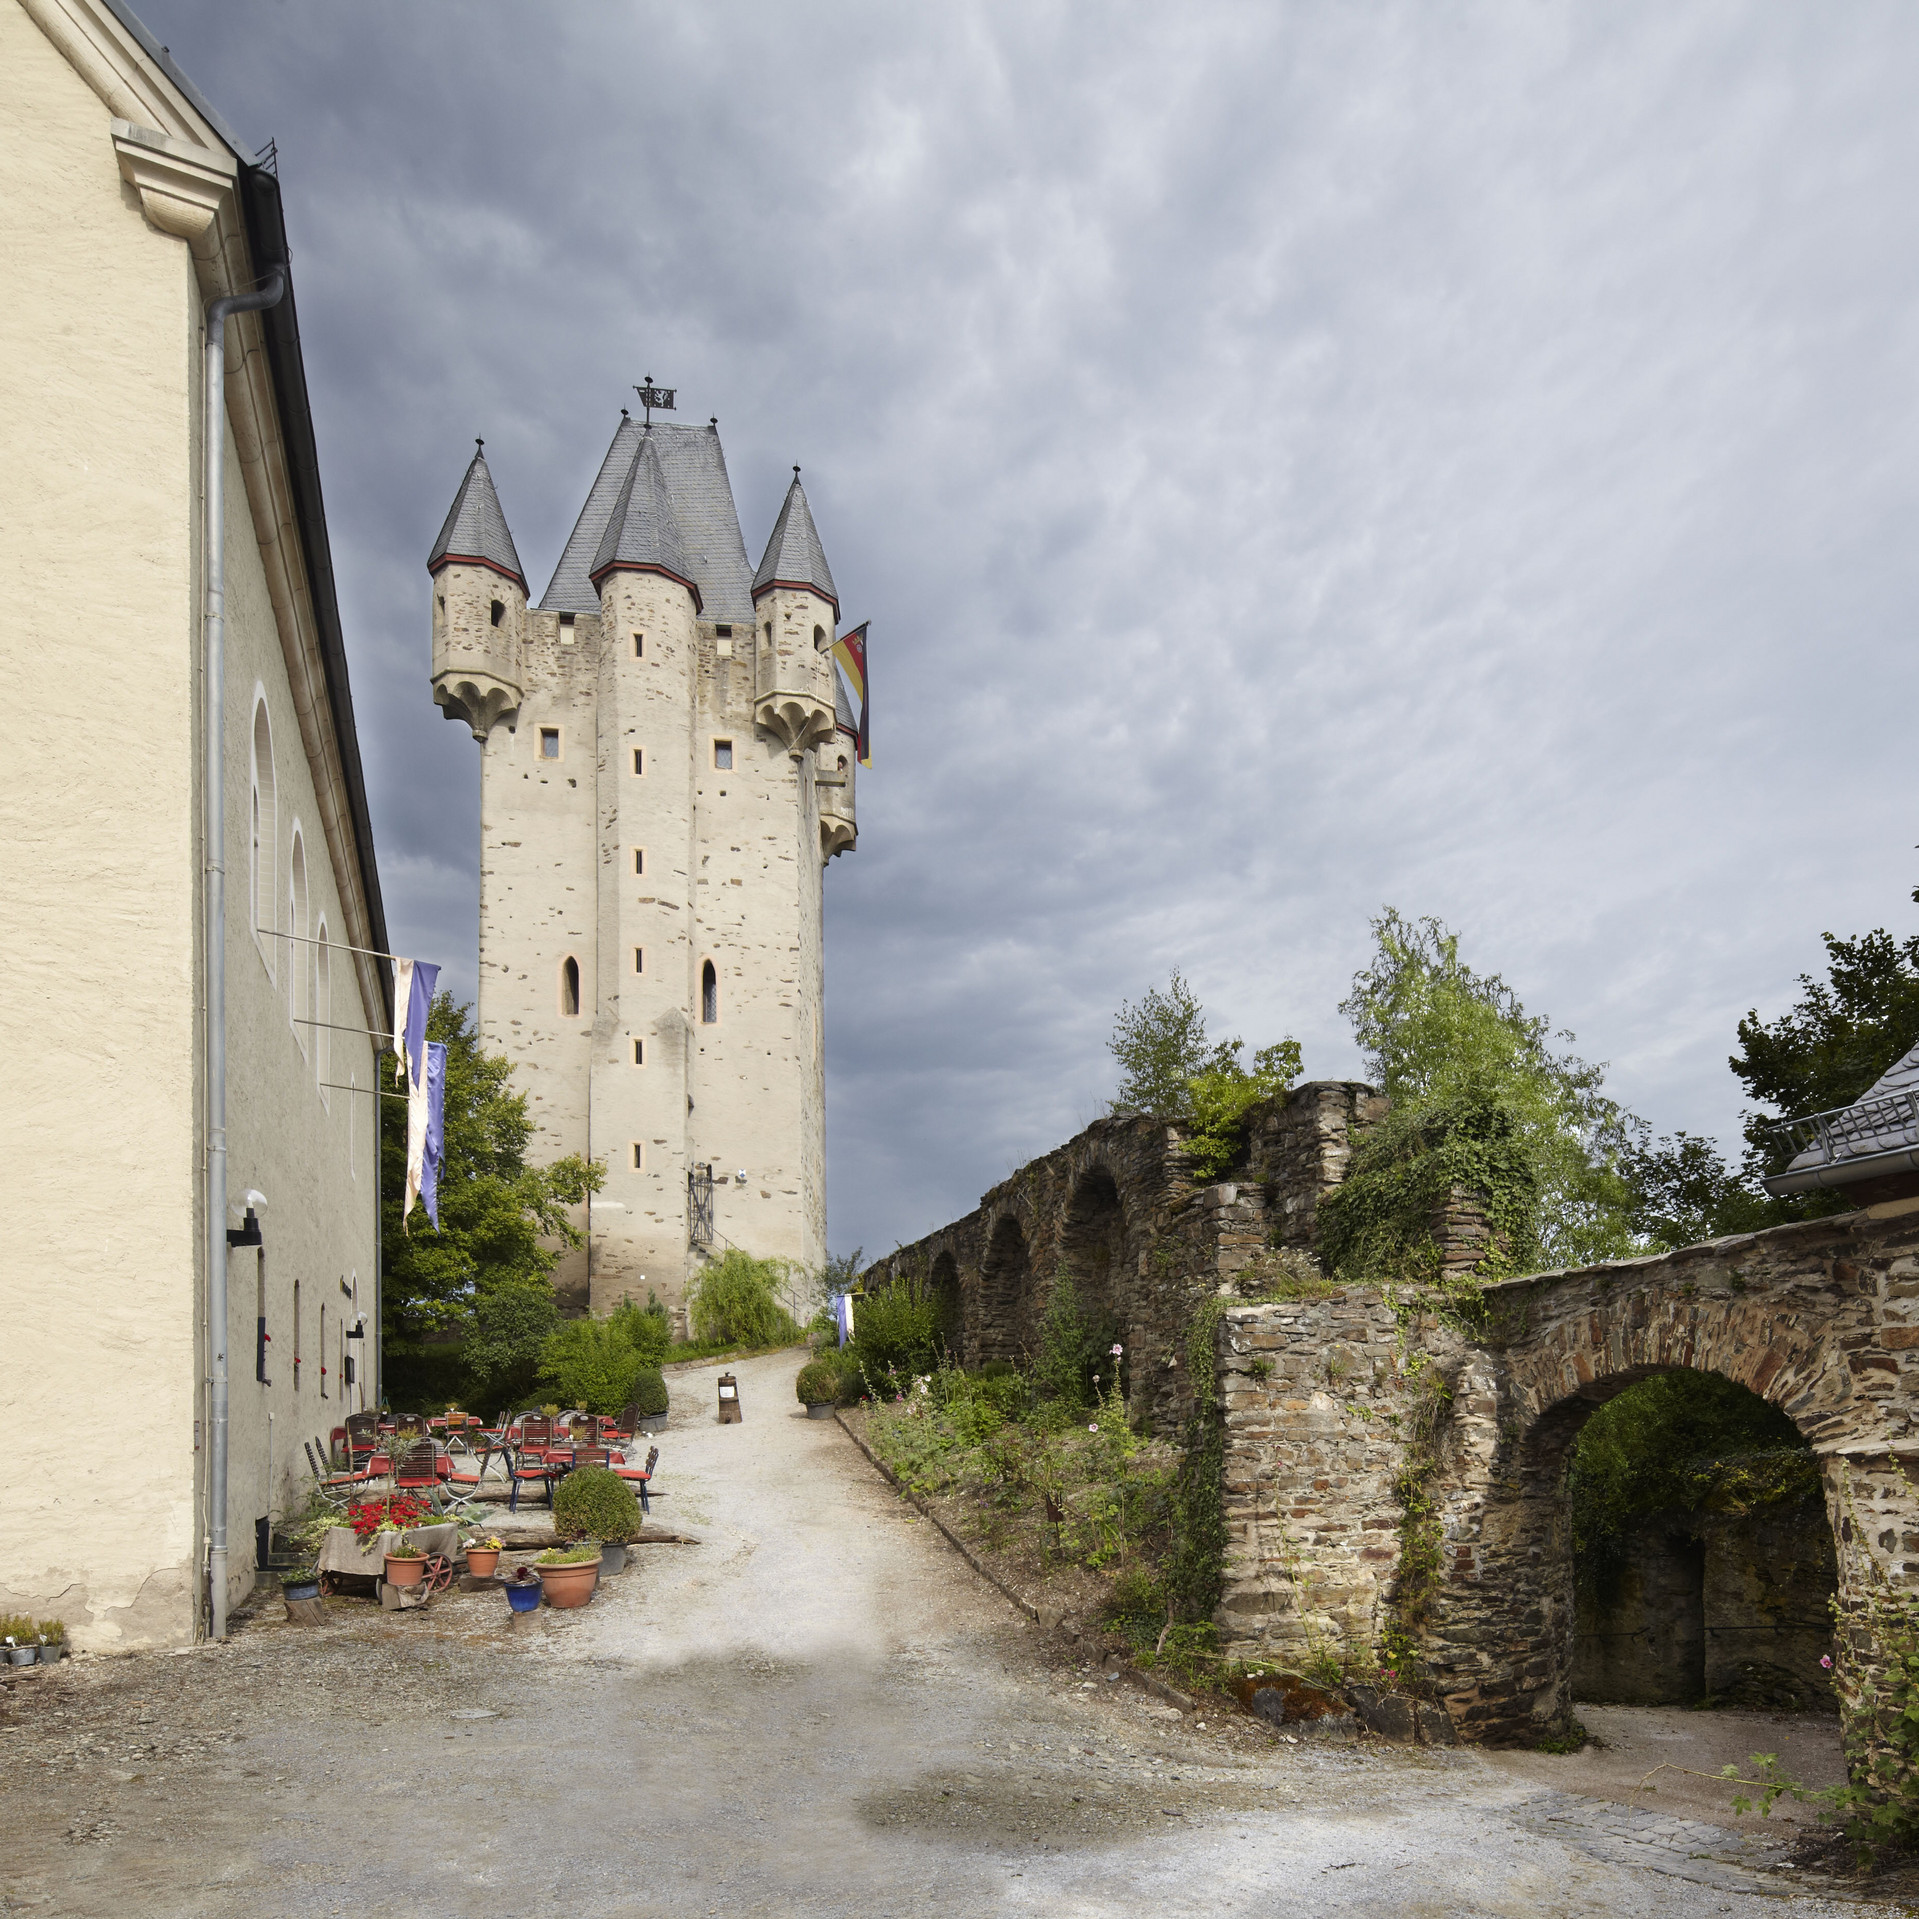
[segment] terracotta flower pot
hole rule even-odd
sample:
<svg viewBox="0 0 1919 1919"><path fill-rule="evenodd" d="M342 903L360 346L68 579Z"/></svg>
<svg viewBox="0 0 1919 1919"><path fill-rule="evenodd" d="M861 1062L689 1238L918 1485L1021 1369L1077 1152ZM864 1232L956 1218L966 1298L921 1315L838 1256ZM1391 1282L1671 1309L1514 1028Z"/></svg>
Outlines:
<svg viewBox="0 0 1919 1919"><path fill-rule="evenodd" d="M426 1563L424 1557L406 1559L396 1558L389 1554L384 1557L385 1578L387 1583L398 1588L408 1588L418 1585L423 1579Z"/></svg>
<svg viewBox="0 0 1919 1919"><path fill-rule="evenodd" d="M487 1577L494 1575L502 1549L496 1548L468 1548L466 1555L466 1569L469 1575L477 1577Z"/></svg>
<svg viewBox="0 0 1919 1919"><path fill-rule="evenodd" d="M554 1608L573 1608L583 1606L590 1600L599 1575L599 1561L594 1559L570 1564L535 1565L533 1569L540 1579L546 1603Z"/></svg>

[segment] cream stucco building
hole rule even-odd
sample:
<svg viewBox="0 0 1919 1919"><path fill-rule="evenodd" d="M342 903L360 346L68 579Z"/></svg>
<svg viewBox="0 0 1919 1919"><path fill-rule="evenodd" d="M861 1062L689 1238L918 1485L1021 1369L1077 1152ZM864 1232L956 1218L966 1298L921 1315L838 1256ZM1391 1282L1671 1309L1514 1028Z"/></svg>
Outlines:
<svg viewBox="0 0 1919 1919"><path fill-rule="evenodd" d="M814 1266L825 1256L822 875L827 860L855 844L853 720L832 659L840 604L797 471L757 572L747 559L717 428L622 418L543 598L535 607L482 451L474 455L431 556L434 699L483 746L478 1020L486 1045L514 1060L545 1150L603 1159L608 1177L586 1220L587 1246L562 1261L555 1283L572 1304L603 1312L626 1296L677 1301L701 1261L729 1245Z"/></svg>
<svg viewBox="0 0 1919 1919"><path fill-rule="evenodd" d="M378 1326L373 1031L391 1030L384 977L364 950L386 945L290 285L272 310L227 319L222 394L225 664L220 732L225 805L218 844L206 843L207 308L257 286L287 257L279 191L129 13L112 0L0 0L0 120L10 157L0 208L0 604L22 748L0 762L0 1021L11 1083L0 1113L1 1391L14 1454L0 1480L0 1609L61 1616L83 1648L191 1642L212 1619L213 1376L223 1350L231 1373L225 1598L251 1585L256 1521L287 1509L303 1440L327 1433L373 1384L361 1316ZM245 1194L264 1194L259 1246L221 1247L230 1303L224 1327L207 1318L219 1221L210 1218L209 867L223 861L228 1229L241 1230Z"/></svg>

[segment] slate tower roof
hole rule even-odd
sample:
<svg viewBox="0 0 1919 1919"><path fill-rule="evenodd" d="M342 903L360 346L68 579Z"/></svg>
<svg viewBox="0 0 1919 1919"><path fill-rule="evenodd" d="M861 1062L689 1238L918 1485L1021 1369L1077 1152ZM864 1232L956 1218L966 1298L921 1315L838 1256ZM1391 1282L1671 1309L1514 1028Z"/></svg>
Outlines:
<svg viewBox="0 0 1919 1919"><path fill-rule="evenodd" d="M718 434L713 427L654 420L648 429L624 414L539 606L546 610L586 614L600 611L594 576L601 568L601 547L645 439L651 441L679 539L686 579L695 591L705 618L722 623L752 623L751 574Z"/></svg>
<svg viewBox="0 0 1919 1919"><path fill-rule="evenodd" d="M838 618L839 598L796 470L752 585L753 599L778 586L811 589L831 603Z"/></svg>
<svg viewBox="0 0 1919 1919"><path fill-rule="evenodd" d="M428 571L435 574L445 565L459 562L484 565L515 581L525 591L525 576L481 449L476 451L428 558Z"/></svg>
<svg viewBox="0 0 1919 1919"><path fill-rule="evenodd" d="M669 490L658 447L651 431L643 428L635 455L614 501L594 557L590 580L596 588L609 572L622 569L656 572L678 581L692 592L697 610L702 610L702 599Z"/></svg>

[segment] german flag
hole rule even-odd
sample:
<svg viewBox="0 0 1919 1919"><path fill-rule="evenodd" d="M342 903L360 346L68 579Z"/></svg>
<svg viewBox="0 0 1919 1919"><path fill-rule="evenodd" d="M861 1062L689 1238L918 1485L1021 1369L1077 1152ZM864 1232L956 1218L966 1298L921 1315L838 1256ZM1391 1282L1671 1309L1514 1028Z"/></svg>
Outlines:
<svg viewBox="0 0 1919 1919"><path fill-rule="evenodd" d="M859 703L857 742L856 749L859 765L871 767L870 731L870 705L867 665L867 638L869 622L864 622L835 642L833 653Z"/></svg>

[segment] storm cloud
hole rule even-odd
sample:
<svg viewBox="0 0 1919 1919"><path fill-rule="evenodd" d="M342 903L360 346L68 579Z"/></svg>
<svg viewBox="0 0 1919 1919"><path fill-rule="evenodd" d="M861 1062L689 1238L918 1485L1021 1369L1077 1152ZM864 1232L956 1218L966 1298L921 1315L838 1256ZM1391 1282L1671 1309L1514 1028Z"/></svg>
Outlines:
<svg viewBox="0 0 1919 1919"><path fill-rule="evenodd" d="M1181 967L1227 1033L1301 1039L1311 1076L1358 1072L1338 1005L1382 903L1443 916L1655 1124L1733 1135L1740 1095L1724 1063L1740 1012L1786 1005L1823 929L1913 928L1915 690L1919 15L1896 5L1134 5L271 6L144 0L142 18L247 140L276 139L381 868L394 937L472 991L478 866L477 749L431 705L425 555L478 433L537 593L635 381L676 385L683 417L717 415L754 554L799 461L850 622L872 620L875 768L860 781L860 849L827 870L831 1242L879 1251L970 1207L983 1188L1096 1113L1114 1083L1104 1044L1118 1002Z"/></svg>

